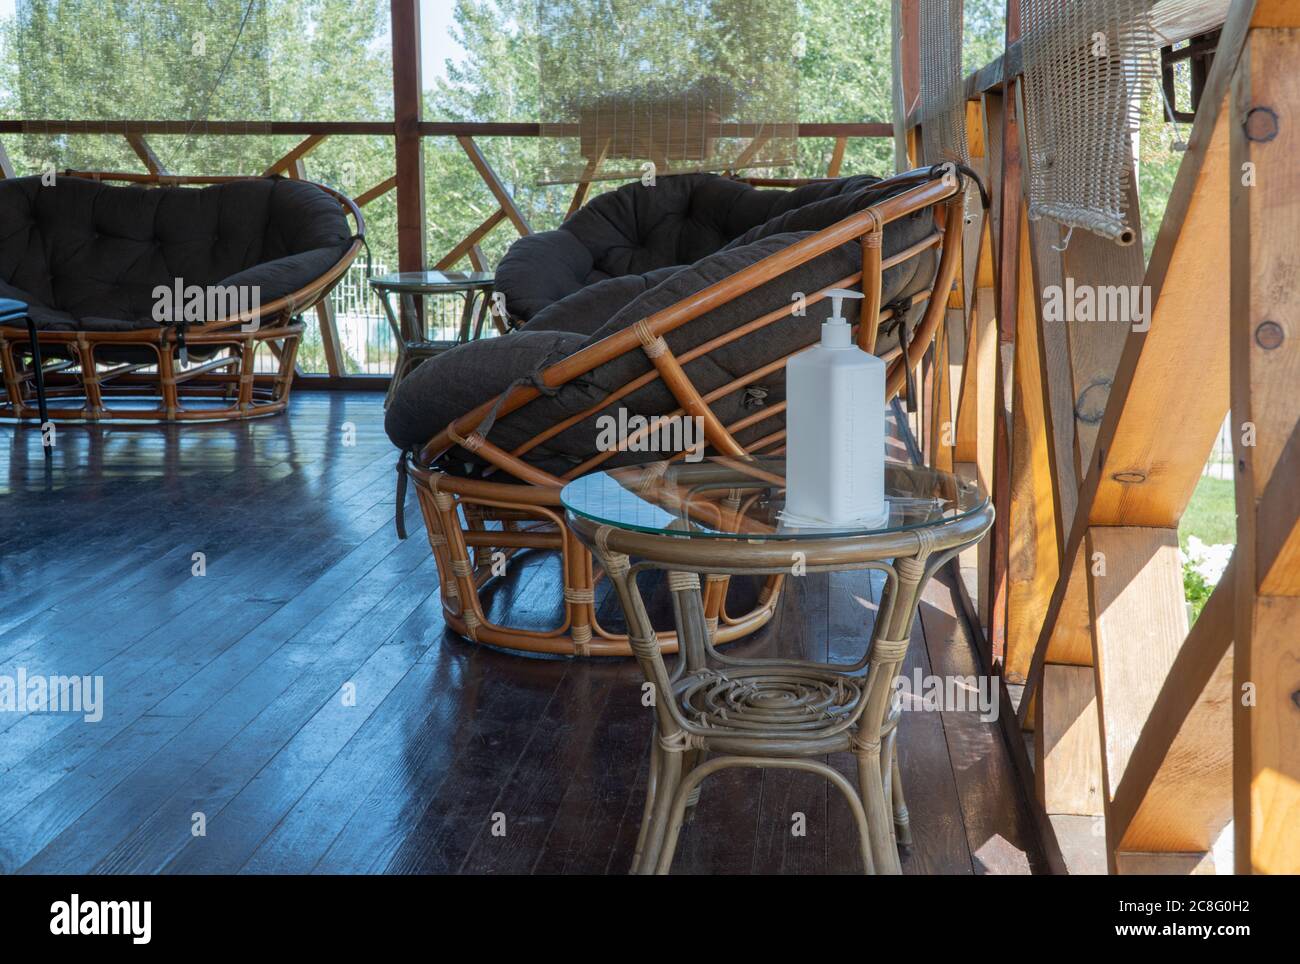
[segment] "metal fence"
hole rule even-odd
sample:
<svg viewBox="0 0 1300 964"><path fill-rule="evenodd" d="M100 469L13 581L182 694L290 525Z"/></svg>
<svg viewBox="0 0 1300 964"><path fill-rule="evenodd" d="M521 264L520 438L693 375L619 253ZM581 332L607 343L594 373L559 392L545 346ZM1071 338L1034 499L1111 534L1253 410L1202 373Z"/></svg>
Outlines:
<svg viewBox="0 0 1300 964"><path fill-rule="evenodd" d="M392 374L397 354L396 340L380 300L369 284L364 263L353 263L330 294L347 374ZM453 342L459 332L464 304L460 295L425 298L426 324L430 337L435 340ZM298 366L303 372L315 374L328 372L324 345L313 313L307 321L297 360ZM258 350L257 367L259 371L275 371L276 363L269 350ZM389 266L377 261L372 263L371 271L374 276L389 273ZM490 336L495 330L487 324L483 335Z"/></svg>
<svg viewBox="0 0 1300 964"><path fill-rule="evenodd" d="M1234 477L1234 463L1233 446L1231 434L1231 414L1229 413L1220 429L1202 472L1202 476L1229 480Z"/></svg>

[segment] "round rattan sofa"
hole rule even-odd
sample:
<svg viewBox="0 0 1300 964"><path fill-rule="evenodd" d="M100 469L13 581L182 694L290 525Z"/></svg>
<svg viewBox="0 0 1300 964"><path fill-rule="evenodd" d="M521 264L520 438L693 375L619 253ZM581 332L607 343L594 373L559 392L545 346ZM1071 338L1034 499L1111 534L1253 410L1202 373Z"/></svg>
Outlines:
<svg viewBox="0 0 1300 964"><path fill-rule="evenodd" d="M300 316L327 296L364 244L364 220L351 199L319 183L277 177L181 177L68 171L47 184L38 176L0 181L0 297L25 303L37 332L51 420L147 419L173 421L209 421L258 417L283 411L288 403L303 324ZM0 325L0 370L5 388L0 417L38 418L32 345L25 321ZM255 359L262 345L272 354L274 371L255 372Z"/></svg>
<svg viewBox="0 0 1300 964"><path fill-rule="evenodd" d="M518 650L565 655L627 655L627 635L598 621L594 559L565 527L559 493L567 480L600 468L668 458L636 450L629 437L604 450L596 442L599 420L622 409L647 417L694 416L702 420L709 455L781 454L784 450L784 366L789 357L814 343L829 312L828 289L858 286L864 294L860 316L872 322L853 326L858 345L888 360L888 392L896 395L939 329L947 299L929 293L949 291L956 275L960 234L963 186L955 168L945 165L888 178L849 178L811 183L786 191L761 191L728 178L705 175L659 178L656 186L627 185L593 200L558 230L516 241L497 269L497 292L517 329L502 337L466 344L421 364L398 387L386 415L386 431L403 453L399 460L398 527L408 478L413 485L437 563L446 624L471 640ZM507 625L491 619L486 587L500 575L500 557L534 550L559 551L563 576L563 617L556 626ZM779 596L780 576L745 595L730 592L726 577L709 578L704 600L710 631L719 644L740 638L769 622ZM663 632L665 651L676 651L676 638ZM846 316L855 322L859 312L846 304Z"/></svg>

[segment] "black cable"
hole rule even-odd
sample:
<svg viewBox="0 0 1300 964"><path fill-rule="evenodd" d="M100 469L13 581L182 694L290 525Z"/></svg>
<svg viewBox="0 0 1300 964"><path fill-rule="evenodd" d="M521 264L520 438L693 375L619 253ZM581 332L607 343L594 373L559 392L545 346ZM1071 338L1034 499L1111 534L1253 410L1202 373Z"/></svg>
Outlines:
<svg viewBox="0 0 1300 964"><path fill-rule="evenodd" d="M181 146L182 151L187 148L195 128L200 121L206 121L212 95L221 84L232 60L256 1L249 0L238 27L237 33L224 61L213 84L205 94L202 108L187 132Z"/></svg>

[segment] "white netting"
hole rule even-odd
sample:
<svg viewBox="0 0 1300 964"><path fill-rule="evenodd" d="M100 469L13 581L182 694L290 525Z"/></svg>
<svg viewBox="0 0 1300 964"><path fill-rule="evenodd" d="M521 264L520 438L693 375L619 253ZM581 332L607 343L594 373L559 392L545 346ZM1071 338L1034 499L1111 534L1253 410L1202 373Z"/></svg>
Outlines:
<svg viewBox="0 0 1300 964"><path fill-rule="evenodd" d="M930 164L952 161L967 163L969 159L966 130L964 79L962 73L963 0L921 0L919 13L920 109L922 162Z"/></svg>
<svg viewBox="0 0 1300 964"><path fill-rule="evenodd" d="M538 183L566 183L596 179L625 179L642 175L645 162L652 162L660 174L789 166L797 161L799 59L803 45L797 4L747 0L542 0L537 4L542 150Z"/></svg>
<svg viewBox="0 0 1300 964"><path fill-rule="evenodd" d="M1128 191L1133 172L1132 141L1138 127L1142 99L1159 77L1155 54L1159 41L1150 24L1150 0L1020 0L1027 146L1030 176L1030 218L1046 217L1071 227L1079 227L1111 239L1129 242L1134 237L1128 221Z"/></svg>

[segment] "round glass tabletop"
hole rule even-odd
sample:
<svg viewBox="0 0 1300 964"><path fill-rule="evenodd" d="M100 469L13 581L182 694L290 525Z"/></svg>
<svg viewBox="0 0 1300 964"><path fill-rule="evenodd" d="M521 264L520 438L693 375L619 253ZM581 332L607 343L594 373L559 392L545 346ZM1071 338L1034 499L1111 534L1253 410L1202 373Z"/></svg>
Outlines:
<svg viewBox="0 0 1300 964"><path fill-rule="evenodd" d="M369 282L373 288L412 293L439 293L491 288L495 276L489 272L465 272L430 270L424 271L391 273L374 277Z"/></svg>
<svg viewBox="0 0 1300 964"><path fill-rule="evenodd" d="M584 475L564 486L560 498L567 512L602 525L652 534L753 540L820 539L887 533L948 523L983 510L988 501L975 485L947 472L888 461L885 467L885 497L889 515L878 526L796 527L783 520L786 462L780 458L739 458L715 457L692 463L677 461L616 468Z"/></svg>

